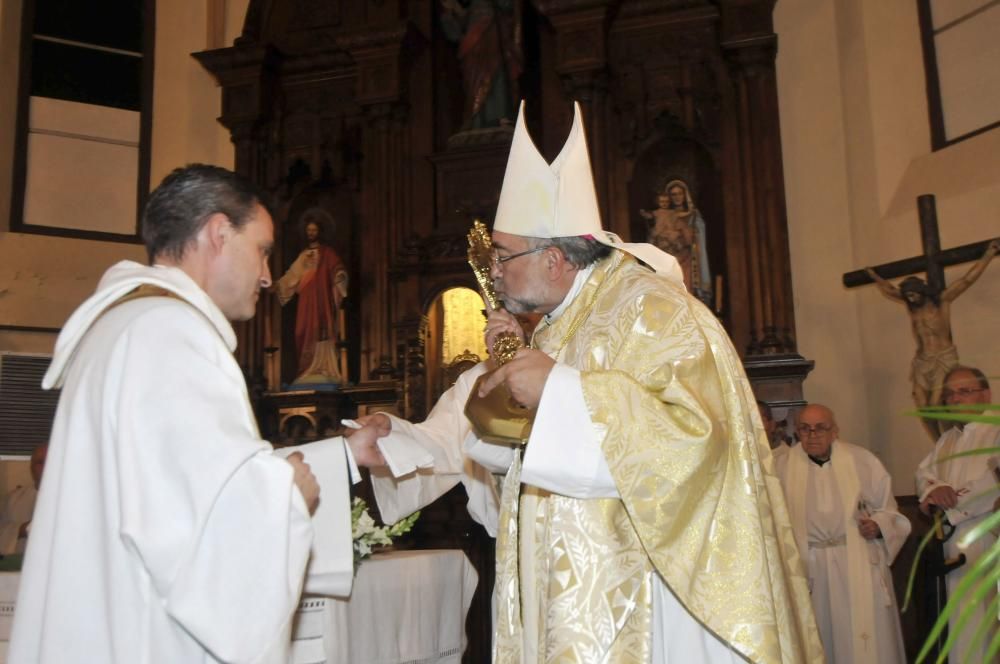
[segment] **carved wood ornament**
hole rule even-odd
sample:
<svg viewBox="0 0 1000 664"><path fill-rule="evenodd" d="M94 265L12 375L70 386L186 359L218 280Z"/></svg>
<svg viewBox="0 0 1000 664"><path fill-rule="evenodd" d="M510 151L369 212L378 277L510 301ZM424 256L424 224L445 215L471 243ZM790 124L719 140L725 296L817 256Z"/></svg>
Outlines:
<svg viewBox="0 0 1000 664"><path fill-rule="evenodd" d="M390 365L402 376L418 363L420 322L433 298L450 285L474 285L462 262L463 236L474 217L491 218L500 186L510 134L508 126L462 133L462 87L456 43L445 38L440 24L441 4L432 0L364 3L252 0L242 35L232 47L194 54L222 85L222 122L232 133L238 168L274 195L277 216L287 215L302 196L329 195L341 201L351 232L346 258L353 278L348 305L351 375L363 381L380 365ZM520 0L515 7L524 66L518 85L528 102L529 126L547 157L562 143L569 125L571 99L582 103L597 188L606 227L633 241L646 239L638 209L649 206L657 185L675 176L689 183L706 224L708 259L722 292L714 296L735 343L753 365L797 362L774 65L777 40L772 27L773 0ZM273 303L263 302L258 318L241 329L240 360L255 383L273 390L288 379L280 362L269 360L264 348L285 352L287 332ZM291 259L280 237L277 271ZM416 414L427 408L427 397L410 400ZM275 218L281 233L285 219Z"/></svg>

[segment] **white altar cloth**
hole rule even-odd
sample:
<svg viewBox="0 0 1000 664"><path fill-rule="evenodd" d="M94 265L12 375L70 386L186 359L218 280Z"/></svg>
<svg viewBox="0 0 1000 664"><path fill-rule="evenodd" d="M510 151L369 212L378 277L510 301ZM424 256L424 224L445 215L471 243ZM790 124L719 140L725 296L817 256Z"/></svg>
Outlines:
<svg viewBox="0 0 1000 664"><path fill-rule="evenodd" d="M293 663L303 664L459 664L467 643L465 621L478 581L477 573L462 551L458 550L393 551L375 555L361 562L350 600L305 597L299 609L293 640Z"/></svg>
<svg viewBox="0 0 1000 664"><path fill-rule="evenodd" d="M10 637L17 594L19 586L20 572L1 572L0 577L0 664L6 664L9 641Z"/></svg>
<svg viewBox="0 0 1000 664"><path fill-rule="evenodd" d="M292 653L295 664L459 664L467 643L465 620L478 580L475 570L461 550L415 550L376 554L361 563L350 600L304 597L297 614ZM0 664L5 663L20 576L18 572L0 572Z"/></svg>

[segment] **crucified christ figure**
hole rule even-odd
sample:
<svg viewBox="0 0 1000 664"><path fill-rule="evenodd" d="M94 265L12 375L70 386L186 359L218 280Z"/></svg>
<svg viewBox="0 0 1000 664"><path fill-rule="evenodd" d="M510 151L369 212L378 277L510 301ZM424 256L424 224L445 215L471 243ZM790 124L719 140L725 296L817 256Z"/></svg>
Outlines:
<svg viewBox="0 0 1000 664"><path fill-rule="evenodd" d="M991 260L1000 250L1000 239L994 239L967 273L942 290L935 290L920 277L910 276L895 285L879 276L872 267L866 268L866 272L875 282L883 294L891 299L905 304L910 315L912 331L917 343L917 349L912 362L911 380L913 387L913 400L918 407L940 405L943 379L949 370L958 364L958 352L953 342L950 317L950 303L971 286L982 274ZM923 420L924 426L935 440L940 434L938 421Z"/></svg>

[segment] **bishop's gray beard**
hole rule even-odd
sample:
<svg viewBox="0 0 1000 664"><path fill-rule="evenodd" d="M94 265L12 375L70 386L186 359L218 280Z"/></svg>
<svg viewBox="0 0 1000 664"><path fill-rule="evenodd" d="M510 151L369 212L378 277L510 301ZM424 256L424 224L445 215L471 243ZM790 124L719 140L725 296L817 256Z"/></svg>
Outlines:
<svg viewBox="0 0 1000 664"><path fill-rule="evenodd" d="M533 287L529 289L519 297L515 297L509 293L503 292L498 279L494 283L498 296L503 300L503 308L511 314L522 314L538 312L542 305L541 303L543 299L538 287Z"/></svg>
<svg viewBox="0 0 1000 664"><path fill-rule="evenodd" d="M508 297L503 299L504 308L511 314L523 314L537 312L541 304L527 300L521 300Z"/></svg>

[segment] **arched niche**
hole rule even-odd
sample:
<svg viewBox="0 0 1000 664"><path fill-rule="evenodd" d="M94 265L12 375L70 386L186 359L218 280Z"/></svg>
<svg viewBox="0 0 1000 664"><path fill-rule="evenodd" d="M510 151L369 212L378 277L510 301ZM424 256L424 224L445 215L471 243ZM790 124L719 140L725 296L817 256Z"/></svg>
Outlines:
<svg viewBox="0 0 1000 664"><path fill-rule="evenodd" d="M668 183L679 180L686 184L694 204L705 224L706 250L711 276L709 285L714 295L705 303L721 316L725 301L716 291L717 276L725 276L726 256L725 222L720 174L713 154L705 145L666 121L662 121L667 127L653 136L640 147L628 184L630 231L633 242L653 241L650 235L654 221L646 218L640 211L655 212L660 194L665 196Z"/></svg>
<svg viewBox="0 0 1000 664"><path fill-rule="evenodd" d="M321 242L331 247L341 260L348 274L348 293L343 303L344 323L342 342L342 375L347 383L358 382L360 361L359 330L359 302L361 269L359 262L357 216L351 194L346 187L323 181L318 181L301 188L286 199L279 197L274 219L278 229L273 267L275 282L286 272L307 244L306 225L311 221L321 227ZM273 369L277 374L271 389L291 383L298 374L297 367L298 350L295 341L295 324L299 297L295 297L276 312L271 323L273 346L278 347Z"/></svg>
<svg viewBox="0 0 1000 664"><path fill-rule="evenodd" d="M441 393L448 388L462 371L485 359L487 354L483 333L485 321L483 314L484 304L479 292L464 286L452 286L440 291L429 304L425 313L427 322L425 346L426 386L429 404L434 404Z"/></svg>

